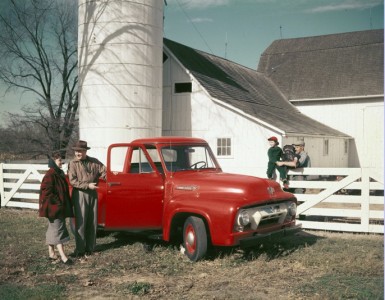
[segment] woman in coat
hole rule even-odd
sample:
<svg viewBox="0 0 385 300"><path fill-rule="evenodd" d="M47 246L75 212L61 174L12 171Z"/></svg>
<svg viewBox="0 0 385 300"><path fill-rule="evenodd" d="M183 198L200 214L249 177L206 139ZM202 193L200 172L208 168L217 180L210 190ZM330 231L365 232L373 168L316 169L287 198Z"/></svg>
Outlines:
<svg viewBox="0 0 385 300"><path fill-rule="evenodd" d="M69 188L63 171L62 170L62 159L59 152L54 152L48 163L49 168L42 181L40 189L39 206L39 216L44 217L48 219L48 228L46 234L46 242L48 245L49 259L54 260L58 258L55 253L55 244L60 256L60 258L62 263L68 265L74 263L65 254L63 244L69 242L69 234L66 225L65 218L74 216L73 214L71 202L69 194Z"/></svg>

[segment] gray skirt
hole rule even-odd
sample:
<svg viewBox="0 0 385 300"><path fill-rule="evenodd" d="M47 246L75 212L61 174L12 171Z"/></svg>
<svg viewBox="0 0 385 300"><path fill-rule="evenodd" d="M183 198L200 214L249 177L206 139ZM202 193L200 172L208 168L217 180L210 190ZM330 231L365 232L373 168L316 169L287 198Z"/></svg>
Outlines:
<svg viewBox="0 0 385 300"><path fill-rule="evenodd" d="M63 244L69 241L70 239L68 231L66 225L65 219L56 219L52 220L48 220L48 228L46 234L46 244L51 245Z"/></svg>

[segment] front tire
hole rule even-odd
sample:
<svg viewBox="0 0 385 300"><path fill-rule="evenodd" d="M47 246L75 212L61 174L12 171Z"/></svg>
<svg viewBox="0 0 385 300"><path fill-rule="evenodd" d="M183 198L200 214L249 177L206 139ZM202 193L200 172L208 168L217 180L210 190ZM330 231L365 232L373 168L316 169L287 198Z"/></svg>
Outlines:
<svg viewBox="0 0 385 300"><path fill-rule="evenodd" d="M183 242L185 249L185 253L188 258L192 261L197 261L201 259L206 255L207 251L207 245L208 245L206 228L204 223L202 219L194 216L189 216L186 220L184 224L183 235Z"/></svg>

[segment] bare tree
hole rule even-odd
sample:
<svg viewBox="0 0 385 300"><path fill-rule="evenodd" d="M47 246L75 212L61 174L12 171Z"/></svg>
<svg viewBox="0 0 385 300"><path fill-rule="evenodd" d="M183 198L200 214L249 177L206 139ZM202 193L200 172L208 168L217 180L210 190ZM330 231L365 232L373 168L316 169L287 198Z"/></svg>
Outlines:
<svg viewBox="0 0 385 300"><path fill-rule="evenodd" d="M16 119L12 119L7 128L0 127L0 161L5 160L11 160L16 159L21 160L25 160L42 158L46 158L46 154L42 156L42 151L41 144L50 144L43 128L37 124L21 122Z"/></svg>
<svg viewBox="0 0 385 300"><path fill-rule="evenodd" d="M41 149L41 154L60 149L64 153L77 126L78 95L77 86L78 81L77 68L77 0L7 0L9 4L9 10L0 12L0 78L7 86L7 91L17 90L27 94L30 98L28 104L22 108L21 113L12 116L13 127L19 125L23 127L38 128L42 129L45 135L40 138L31 135L29 141L34 146L29 149ZM23 136L24 139L29 137Z"/></svg>

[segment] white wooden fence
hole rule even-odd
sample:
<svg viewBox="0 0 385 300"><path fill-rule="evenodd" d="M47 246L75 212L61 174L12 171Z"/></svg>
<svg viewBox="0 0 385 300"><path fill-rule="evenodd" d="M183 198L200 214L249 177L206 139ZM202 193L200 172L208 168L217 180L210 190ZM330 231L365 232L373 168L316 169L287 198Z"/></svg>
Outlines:
<svg viewBox="0 0 385 300"><path fill-rule="evenodd" d="M383 169L365 168L305 168L303 169L297 169L289 172L290 175L306 175L306 181L290 181L290 187L295 188L304 188L307 190L302 194L296 194L297 199L302 202L298 207L297 213L300 217L303 228L351 232L384 233L384 196Z"/></svg>
<svg viewBox="0 0 385 300"><path fill-rule="evenodd" d="M40 185L45 173L48 169L47 164L8 164L0 163L0 185L1 207L14 207L35 209L39 208L38 202L39 196ZM67 165L64 164L63 171L67 172Z"/></svg>
<svg viewBox="0 0 385 300"><path fill-rule="evenodd" d="M382 169L363 168L306 168L289 171L289 175L296 177L289 181L292 189L305 189L304 193L296 194L300 204L297 212L304 229L311 229L350 232L379 233L384 233L384 200L383 193L384 189ZM18 164L4 164L0 163L0 183L1 207L14 207L38 209L38 201L40 184L48 165ZM306 176L305 180L297 181L299 175Z"/></svg>

